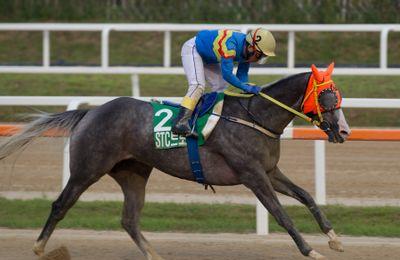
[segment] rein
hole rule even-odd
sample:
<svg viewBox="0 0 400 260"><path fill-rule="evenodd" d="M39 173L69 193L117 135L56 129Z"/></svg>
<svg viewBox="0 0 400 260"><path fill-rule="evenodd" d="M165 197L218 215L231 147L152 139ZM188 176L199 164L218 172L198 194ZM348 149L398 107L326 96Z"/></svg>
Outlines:
<svg viewBox="0 0 400 260"><path fill-rule="evenodd" d="M253 118L253 122L249 122L240 118L235 117L231 116L225 116L221 114L213 113L210 114L216 116L217 116L223 119L231 122L240 124L254 129L260 132L269 137L276 139L277 139L281 136L278 134L276 134L266 129L258 124L257 125L257 121ZM225 90L224 93L225 94L229 96L241 97L250 98L254 96L254 94L241 94ZM254 116L245 108L244 108L252 117ZM241 103L239 104L243 107Z"/></svg>
<svg viewBox="0 0 400 260"><path fill-rule="evenodd" d="M317 84L316 80L313 80L313 90L306 94L305 98L303 99L302 106L303 106L306 100L310 97L313 92L314 94L315 100L315 104L317 109L319 121L318 120L314 120L310 117L305 114L298 111L277 100L270 96L261 92L259 94L261 97L290 112L310 123L314 125L319 127L323 121L322 113L321 110L320 106L318 102L317 93L318 87L332 83L332 80L327 81L320 84ZM238 93L227 90L226 89L223 93L229 96L249 98L250 98L256 95L254 94L246 94ZM265 87L267 85L265 85L261 87ZM247 123L251 124L253 123L250 123L246 121Z"/></svg>

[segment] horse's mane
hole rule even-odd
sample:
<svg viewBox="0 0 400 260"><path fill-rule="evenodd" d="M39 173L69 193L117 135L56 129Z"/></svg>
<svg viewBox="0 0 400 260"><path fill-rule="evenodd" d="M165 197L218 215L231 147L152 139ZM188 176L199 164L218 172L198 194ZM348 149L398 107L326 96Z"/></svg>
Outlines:
<svg viewBox="0 0 400 260"><path fill-rule="evenodd" d="M295 75L290 75L281 79L274 81L263 86L262 87L263 90L268 90L274 88L275 86L277 87L283 85L284 85L289 81L295 80L296 79L300 77L304 77L307 74L311 74L311 72L301 72L303 73L293 74Z"/></svg>

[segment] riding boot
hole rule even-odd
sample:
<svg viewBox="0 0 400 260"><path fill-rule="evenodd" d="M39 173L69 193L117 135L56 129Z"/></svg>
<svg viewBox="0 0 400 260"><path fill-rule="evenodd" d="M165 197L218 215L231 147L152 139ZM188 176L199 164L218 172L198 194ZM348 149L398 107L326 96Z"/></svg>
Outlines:
<svg viewBox="0 0 400 260"><path fill-rule="evenodd" d="M186 137L188 136L192 136L196 138L197 138L197 133L193 132L192 134L191 129L189 122L191 118L193 111L187 108L181 106L178 116L174 119L173 123L172 132L175 134L181 135Z"/></svg>
<svg viewBox="0 0 400 260"><path fill-rule="evenodd" d="M191 129L189 122L197 104L202 95L204 91L204 86L198 85L193 86L189 86L188 94L184 96L182 101L178 116L174 119L173 123L172 132L179 135L186 137L190 136L196 138L198 137L197 133Z"/></svg>

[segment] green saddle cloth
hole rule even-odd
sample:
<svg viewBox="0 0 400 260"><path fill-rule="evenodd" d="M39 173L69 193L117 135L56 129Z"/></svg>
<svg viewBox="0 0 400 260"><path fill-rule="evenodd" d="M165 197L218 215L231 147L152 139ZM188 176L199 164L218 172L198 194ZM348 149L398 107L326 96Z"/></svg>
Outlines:
<svg viewBox="0 0 400 260"><path fill-rule="evenodd" d="M153 109L153 135L156 149L168 149L186 146L186 139L185 137L173 134L171 130L173 119L177 117L179 111L179 107L155 102L151 102ZM196 119L196 130L198 134L198 146L203 145L209 135L219 119L219 116L212 115L212 113L221 114L222 110L224 95L223 93L219 93L213 107L208 110L208 112Z"/></svg>

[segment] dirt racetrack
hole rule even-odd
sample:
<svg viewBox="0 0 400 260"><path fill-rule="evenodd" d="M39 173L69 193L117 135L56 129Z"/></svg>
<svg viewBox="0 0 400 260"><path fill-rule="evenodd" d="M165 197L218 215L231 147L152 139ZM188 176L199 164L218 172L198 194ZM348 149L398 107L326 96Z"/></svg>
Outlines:
<svg viewBox="0 0 400 260"><path fill-rule="evenodd" d="M175 233L145 233L146 237L150 240L159 254L167 260L238 260L249 259L253 260L270 259L282 259L286 260L297 259L307 259L300 254L288 234L275 234L265 237L248 234L197 234ZM141 259L145 259L126 233L122 232L75 230L56 230L52 238L48 243L47 250L50 251L62 245L66 246L70 251L71 259L78 260ZM330 259L339 259L352 260L359 259L366 260L389 259L397 259L400 254L400 238L350 237L342 237L346 252L341 253L328 249L327 238L323 236L312 236L308 235L304 237L313 248ZM36 259L31 250L34 241L40 230L20 230L0 229L0 259L15 260L23 260Z"/></svg>
<svg viewBox="0 0 400 260"><path fill-rule="evenodd" d="M342 144L326 144L326 171L327 195L328 199L335 198L339 203L341 198L368 199L377 199L385 201L400 201L400 142L357 142L353 141ZM23 152L12 156L0 162L0 192L14 191L59 192L61 187L63 144L63 138L41 138ZM286 175L290 177L293 181L313 194L314 190L314 148L313 141L282 141L280 167ZM154 170L147 188L147 195L168 195L172 194L184 196L188 195L193 196L212 195L211 191L204 191L201 185L191 182L181 180ZM101 193L116 193L121 194L120 189L110 177L106 176L88 190ZM216 196L238 196L244 198L255 198L244 186L234 186L232 187L216 187L217 192Z"/></svg>
<svg viewBox="0 0 400 260"><path fill-rule="evenodd" d="M328 144L326 148L327 160L327 200L335 198L339 203L345 199L358 199L363 203L374 198L381 205L390 200L400 204L400 159L400 144L395 142L349 142L341 145ZM254 235L218 234L145 233L158 252L166 259L216 259L220 260L257 259L304 259L287 234L273 234L267 237L261 237ZM61 138L41 138L23 152L0 162L0 194L10 192L49 192L58 193L61 185L63 143ZM125 232L101 232L82 230L56 230L46 250L51 250L61 245L65 245L69 248L72 259L92 259L96 260L107 259L145 259ZM323 236L305 236L310 245L330 259L397 259L400 254L400 238L393 239L383 238L358 238L344 237L345 253L340 253L330 250L327 245L327 238ZM233 200L244 198L255 199L243 186L227 187L216 187L217 195L213 195L210 191L204 191L200 185L174 178L155 170L150 179L147 191L148 197L164 197L174 195L170 198L200 197L207 193L207 199L216 196L228 197L233 195ZM314 188L314 150L312 141L283 141L280 167L290 178L313 194ZM31 250L33 243L39 234L39 230L13 230L0 228L0 259L36 259ZM110 177L106 176L90 188L90 192L98 194L103 193L121 194L119 188Z"/></svg>

